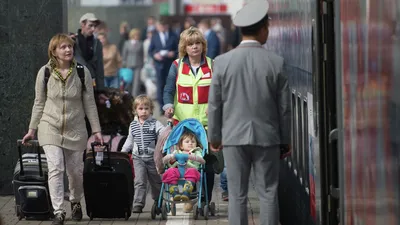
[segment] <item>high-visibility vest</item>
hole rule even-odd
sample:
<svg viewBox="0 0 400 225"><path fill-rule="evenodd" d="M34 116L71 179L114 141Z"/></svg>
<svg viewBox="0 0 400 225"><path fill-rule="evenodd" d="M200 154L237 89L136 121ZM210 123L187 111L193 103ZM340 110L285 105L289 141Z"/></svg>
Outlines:
<svg viewBox="0 0 400 225"><path fill-rule="evenodd" d="M194 76L190 67L188 64L184 63L179 59L175 60L174 63L178 67L178 71L176 81L176 92L174 100L174 119L180 121L189 118L194 118L200 121L203 125L207 125L208 121L207 117L206 112L208 105L208 99L212 76L212 59L207 57L206 56L206 61L200 68L196 76Z"/></svg>

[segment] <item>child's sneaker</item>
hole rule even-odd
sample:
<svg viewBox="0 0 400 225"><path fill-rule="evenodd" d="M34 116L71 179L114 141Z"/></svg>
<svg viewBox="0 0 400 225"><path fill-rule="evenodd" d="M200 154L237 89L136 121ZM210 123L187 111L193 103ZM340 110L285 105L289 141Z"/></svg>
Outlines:
<svg viewBox="0 0 400 225"><path fill-rule="evenodd" d="M188 181L186 181L183 188L183 192L181 197L182 201L189 201L190 199L190 194L191 194L193 190L193 186L192 182Z"/></svg>
<svg viewBox="0 0 400 225"><path fill-rule="evenodd" d="M138 206L134 206L132 210L133 213L142 213L143 207L136 205Z"/></svg>
<svg viewBox="0 0 400 225"><path fill-rule="evenodd" d="M179 194L179 190L177 186L175 185L171 186L170 185L169 191L172 196L174 202L175 201L180 201L181 199L181 195Z"/></svg>

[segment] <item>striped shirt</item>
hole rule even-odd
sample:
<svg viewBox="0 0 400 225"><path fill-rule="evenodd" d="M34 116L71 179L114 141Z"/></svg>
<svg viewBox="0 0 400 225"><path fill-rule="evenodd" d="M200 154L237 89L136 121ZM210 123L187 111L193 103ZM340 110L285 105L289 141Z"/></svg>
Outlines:
<svg viewBox="0 0 400 225"><path fill-rule="evenodd" d="M162 123L151 117L150 117L142 124L136 119L131 122L129 129L129 133L126 141L122 149L122 152L128 152L132 151L132 155L143 158L144 157L153 157L155 147L157 142L158 136L164 128L164 126Z"/></svg>

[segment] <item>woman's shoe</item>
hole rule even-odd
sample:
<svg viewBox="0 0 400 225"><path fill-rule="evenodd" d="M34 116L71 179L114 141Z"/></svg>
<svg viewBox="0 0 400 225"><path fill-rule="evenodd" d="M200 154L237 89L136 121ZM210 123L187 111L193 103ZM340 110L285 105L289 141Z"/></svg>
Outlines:
<svg viewBox="0 0 400 225"><path fill-rule="evenodd" d="M55 216L53 220L52 225L64 225L65 218L66 214L65 212L58 212L54 214L56 215Z"/></svg>
<svg viewBox="0 0 400 225"><path fill-rule="evenodd" d="M138 206L134 206L132 210L133 213L142 213L143 207L136 205Z"/></svg>

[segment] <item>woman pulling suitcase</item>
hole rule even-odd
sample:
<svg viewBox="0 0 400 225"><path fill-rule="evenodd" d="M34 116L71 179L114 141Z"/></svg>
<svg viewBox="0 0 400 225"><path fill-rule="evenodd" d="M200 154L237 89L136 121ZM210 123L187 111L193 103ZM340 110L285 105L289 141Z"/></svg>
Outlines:
<svg viewBox="0 0 400 225"><path fill-rule="evenodd" d="M89 121L93 134L98 142L103 143L96 104L94 98L92 80L90 73L87 68L79 64L74 60L73 53L73 47L74 41L68 36L64 34L57 34L50 41L48 49L49 62L40 69L37 75L35 87L35 99L28 133L23 138L23 143L27 143L27 141L34 138L37 128L39 145L42 146L46 155L48 166L48 180L50 195L55 216L52 225L63 225L66 213L63 207L64 199L64 171L66 170L69 182L71 208L73 221L80 221L82 218L82 211L80 201L83 195L83 168L82 155L86 147L88 136L85 123L85 114Z"/></svg>

